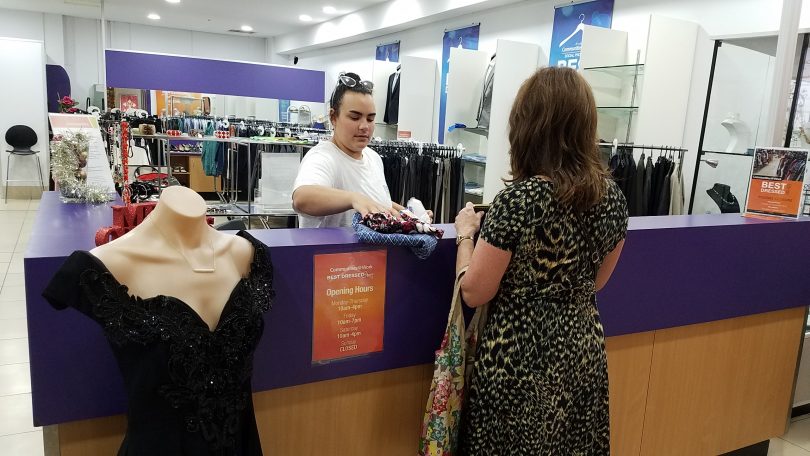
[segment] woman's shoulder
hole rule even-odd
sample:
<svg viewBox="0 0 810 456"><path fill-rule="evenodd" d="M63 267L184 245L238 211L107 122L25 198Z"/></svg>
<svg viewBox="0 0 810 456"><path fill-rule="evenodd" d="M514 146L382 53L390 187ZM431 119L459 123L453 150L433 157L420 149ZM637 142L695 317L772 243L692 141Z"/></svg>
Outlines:
<svg viewBox="0 0 810 456"><path fill-rule="evenodd" d="M527 198L543 196L551 194L549 191L553 185L551 181L536 176L511 183L499 192L498 196L501 198Z"/></svg>

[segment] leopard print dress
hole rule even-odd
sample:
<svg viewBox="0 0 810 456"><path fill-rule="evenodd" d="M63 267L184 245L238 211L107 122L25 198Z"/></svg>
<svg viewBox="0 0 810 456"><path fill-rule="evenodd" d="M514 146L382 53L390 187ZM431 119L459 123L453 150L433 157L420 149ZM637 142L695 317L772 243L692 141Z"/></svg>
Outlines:
<svg viewBox="0 0 810 456"><path fill-rule="evenodd" d="M606 181L608 189L601 203L579 215L557 201L553 183L535 177L514 184L499 193L492 204L480 236L496 248L512 252L512 258L489 309L489 316L479 345L461 430L461 454L469 456L566 455L609 455L608 375L603 332L594 294L595 274L604 258L625 237L628 217L625 198L614 181Z"/></svg>

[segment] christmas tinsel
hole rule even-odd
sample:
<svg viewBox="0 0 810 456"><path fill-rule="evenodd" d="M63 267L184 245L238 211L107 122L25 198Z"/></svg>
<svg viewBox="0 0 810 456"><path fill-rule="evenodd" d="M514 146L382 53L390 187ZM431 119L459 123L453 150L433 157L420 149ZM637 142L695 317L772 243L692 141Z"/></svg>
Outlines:
<svg viewBox="0 0 810 456"><path fill-rule="evenodd" d="M80 133L69 133L65 135L55 135L51 143L51 168L53 179L57 184L62 195L67 201L86 202L94 204L103 203L113 199L104 188L86 184L87 175L85 169L89 155L89 143L87 135Z"/></svg>

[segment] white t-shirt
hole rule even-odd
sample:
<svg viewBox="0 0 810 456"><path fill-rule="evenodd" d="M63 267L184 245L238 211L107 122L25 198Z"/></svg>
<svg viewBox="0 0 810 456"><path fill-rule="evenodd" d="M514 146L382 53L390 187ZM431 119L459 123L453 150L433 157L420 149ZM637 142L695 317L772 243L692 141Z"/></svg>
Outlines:
<svg viewBox="0 0 810 456"><path fill-rule="evenodd" d="M363 194L389 208L392 204L390 194L385 178L382 160L376 152L366 146L362 153L362 158L358 160L351 157L342 151L332 141L322 141L308 152L302 160L294 185L294 191L304 185L319 185ZM351 226L354 209L349 211L322 217L310 216L299 212L299 228L344 227Z"/></svg>

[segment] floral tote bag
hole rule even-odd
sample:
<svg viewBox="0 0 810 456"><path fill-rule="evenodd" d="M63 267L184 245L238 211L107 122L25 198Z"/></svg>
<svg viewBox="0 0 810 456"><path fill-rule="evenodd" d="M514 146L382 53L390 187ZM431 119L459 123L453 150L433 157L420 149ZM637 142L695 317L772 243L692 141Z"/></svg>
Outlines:
<svg viewBox="0 0 810 456"><path fill-rule="evenodd" d="M465 395L465 385L469 380L475 358L475 350L478 340L479 333L485 321L487 305L478 307L466 331L460 291L460 281L466 271L466 267L457 276L447 325L443 339L439 348L436 352L434 372L431 387L423 420L418 456L452 456L457 454L458 438L462 406Z"/></svg>

